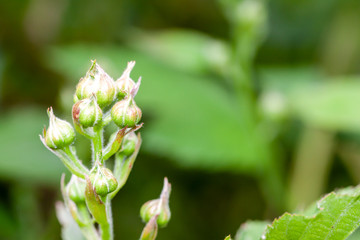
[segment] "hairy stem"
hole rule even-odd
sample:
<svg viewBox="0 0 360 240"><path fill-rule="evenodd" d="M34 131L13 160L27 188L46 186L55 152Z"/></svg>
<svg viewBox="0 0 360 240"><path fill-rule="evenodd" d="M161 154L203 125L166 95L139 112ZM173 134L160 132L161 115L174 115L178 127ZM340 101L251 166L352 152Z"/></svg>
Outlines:
<svg viewBox="0 0 360 240"><path fill-rule="evenodd" d="M99 223L101 234L101 239L104 240L113 240L113 224L111 208L111 198L109 197L105 197L103 200L105 203L106 216L107 220L108 221Z"/></svg>
<svg viewBox="0 0 360 240"><path fill-rule="evenodd" d="M77 167L83 172L87 174L89 173L89 171L82 163L74 153L74 150L69 147L70 146L66 147L63 150L65 153L75 165Z"/></svg>
<svg viewBox="0 0 360 240"><path fill-rule="evenodd" d="M94 160L99 160L101 164L103 164L102 151L102 133L103 133L101 129L99 129L95 131L95 134L93 138L92 137L93 152Z"/></svg>
<svg viewBox="0 0 360 240"><path fill-rule="evenodd" d="M80 228L87 240L99 240L99 235L93 224L93 220L92 220L87 208L85 204L79 204L78 207L79 213L82 219L82 221L86 224Z"/></svg>

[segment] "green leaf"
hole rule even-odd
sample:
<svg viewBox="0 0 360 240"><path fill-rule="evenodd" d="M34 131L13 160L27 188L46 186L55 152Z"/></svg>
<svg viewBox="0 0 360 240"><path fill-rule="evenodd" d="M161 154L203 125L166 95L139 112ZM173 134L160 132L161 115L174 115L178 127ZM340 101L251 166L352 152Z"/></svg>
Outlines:
<svg viewBox="0 0 360 240"><path fill-rule="evenodd" d="M136 34L132 34L130 39L128 40L128 44L138 50L146 53L154 57L158 60L181 70L192 72L207 72L211 71L219 72L223 72L230 56L229 48L226 43L199 32L195 31L176 29L172 30L165 30L151 33L141 32L136 32Z"/></svg>
<svg viewBox="0 0 360 240"><path fill-rule="evenodd" d="M319 127L323 129L360 132L360 114L357 103L360 101L360 76L347 77L345 76L335 78L327 79L316 69L311 67L297 67L279 68L269 68L263 67L260 72L264 89L264 97L268 93L277 93L282 95L288 108L290 114L297 117L313 126Z"/></svg>
<svg viewBox="0 0 360 240"><path fill-rule="evenodd" d="M259 240L263 234L269 222L263 221L247 221L246 223L242 224L237 233L235 237L235 240Z"/></svg>
<svg viewBox="0 0 360 240"><path fill-rule="evenodd" d="M241 171L254 172L261 171L268 166L267 149L263 134L258 131L253 121L249 117L252 110L245 103L239 103L223 88L217 82L213 77L187 73L180 71L158 61L148 55L127 49L113 46L72 45L52 49L49 56L51 67L64 75L69 80L69 84L75 90L75 85L87 69L91 59L96 59L107 72L116 79L122 72L128 60L136 60L137 64L134 69L131 78L136 79L142 75L142 84L136 99L144 114L143 120L145 124L142 132L144 141L142 150L150 152L177 160L179 164L186 166L199 167L211 169L225 169L233 171ZM66 98L72 99L71 95Z"/></svg>
<svg viewBox="0 0 360 240"><path fill-rule="evenodd" d="M344 192L336 193L330 193L318 202L317 209L312 216L300 214L292 214L286 213L278 219L275 220L266 230L265 239L274 240L295 240L299 239L304 240L331 240L344 240L360 226L360 201L359 187L351 189L353 190L348 189Z"/></svg>
<svg viewBox="0 0 360 240"><path fill-rule="evenodd" d="M360 239L360 228L359 228L349 236L346 240L356 240Z"/></svg>
<svg viewBox="0 0 360 240"><path fill-rule="evenodd" d="M302 91L297 92L290 98L292 109L293 107L295 113L305 121L313 125L333 130L354 131L360 132L360 113L358 110L358 102L360 102L360 80L359 82L360 77L346 78L345 77L340 79L333 79L333 80L314 87L311 89L307 88Z"/></svg>

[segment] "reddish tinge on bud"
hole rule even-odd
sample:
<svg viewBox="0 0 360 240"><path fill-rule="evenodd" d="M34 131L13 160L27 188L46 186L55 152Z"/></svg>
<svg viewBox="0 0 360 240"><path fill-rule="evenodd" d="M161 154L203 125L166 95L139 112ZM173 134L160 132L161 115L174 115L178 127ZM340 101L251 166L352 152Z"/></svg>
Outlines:
<svg viewBox="0 0 360 240"><path fill-rule="evenodd" d="M81 100L77 102L73 105L72 112L73 120L81 125L86 128L87 127L92 127L101 122L102 118L102 111L96 101L96 97L97 96L93 95L89 98L88 98Z"/></svg>
<svg viewBox="0 0 360 240"><path fill-rule="evenodd" d="M117 80L115 82L117 90L117 95L118 99L122 99L128 96L133 88L135 87L135 82L130 78L130 74L132 70L135 65L135 61L129 61L127 67L120 78Z"/></svg>
<svg viewBox="0 0 360 240"><path fill-rule="evenodd" d="M132 97L129 95L128 97L118 102L112 107L111 112L111 117L115 124L121 128L127 127L131 128L136 126L139 122L141 118L142 114L141 110L140 109L136 104Z"/></svg>
<svg viewBox="0 0 360 240"><path fill-rule="evenodd" d="M84 78L81 78L76 88L74 100L80 100L85 99L91 97L91 95L95 94L97 98L97 102L101 108L105 107L111 104L115 97L116 89L115 84L112 78L97 64L94 59L90 68Z"/></svg>

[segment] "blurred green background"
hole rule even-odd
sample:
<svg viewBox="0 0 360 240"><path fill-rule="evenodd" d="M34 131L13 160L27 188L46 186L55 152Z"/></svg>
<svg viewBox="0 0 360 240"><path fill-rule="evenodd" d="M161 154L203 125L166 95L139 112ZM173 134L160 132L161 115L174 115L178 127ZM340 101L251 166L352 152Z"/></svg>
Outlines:
<svg viewBox="0 0 360 240"><path fill-rule="evenodd" d="M143 112L143 145L128 183L114 200L113 213L116 239L137 239L143 226L139 217L139 209L143 203L158 196L164 175L168 177L173 188L170 204L173 217L167 228L161 230L157 239L223 239L228 233L235 234L240 224L248 219L271 220L286 211L294 211L308 205L323 194L335 188L357 184L360 180L360 30L360 2L356 0L306 0L300 1L266 0L121 0L89 1L51 0L0 0L0 239L60 239L60 226L56 218L54 202L61 199L59 191L60 174L65 171L60 161L42 146L38 136L47 122L46 107L53 106L57 115L70 120L73 93L78 80L83 76L94 58L115 79L119 77L126 66L127 61L137 60L132 79L142 76L142 85L136 99ZM83 159L89 158L87 140L79 136L77 146Z"/></svg>

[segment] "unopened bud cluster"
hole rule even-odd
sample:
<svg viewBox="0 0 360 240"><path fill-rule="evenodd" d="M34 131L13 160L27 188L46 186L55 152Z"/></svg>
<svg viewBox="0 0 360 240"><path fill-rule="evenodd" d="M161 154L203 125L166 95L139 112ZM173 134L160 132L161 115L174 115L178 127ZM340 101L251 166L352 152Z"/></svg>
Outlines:
<svg viewBox="0 0 360 240"><path fill-rule="evenodd" d="M115 81L94 61L93 61L92 65L84 78L82 78L77 86L75 96L74 95L75 104L73 108L73 119L84 127L92 127L101 122L102 116L102 109L113 104L111 108L111 117L115 124L121 128L128 127L133 128L140 122L142 113L140 109L136 104L134 98L139 87L130 77L130 73L136 63L133 61L128 63L127 68L119 79Z"/></svg>
<svg viewBox="0 0 360 240"><path fill-rule="evenodd" d="M134 61L129 62L126 69L118 80L114 81L96 62L92 61L91 67L77 85L74 97L74 103L72 107L72 116L74 127L68 122L55 116L51 107L48 109L49 125L40 138L44 145L60 159L73 175L67 185L63 176L61 186L65 206L79 226L86 239L103 239L112 240L111 200L126 182L138 153L141 143L140 134L134 134L142 125L140 122L142 114L134 99L138 91L141 82L141 78L136 83L130 78L130 74L135 65ZM150 201L141 208L141 215L146 224L141 239L155 239L158 225L165 226L170 218L170 210L168 206L168 202L170 191L170 185L165 178L163 191L159 199ZM92 165L89 169L77 156L74 144L75 138L75 130L91 141ZM105 143L104 141L104 127L112 121L119 127ZM107 166L108 158L115 156L114 163Z"/></svg>

